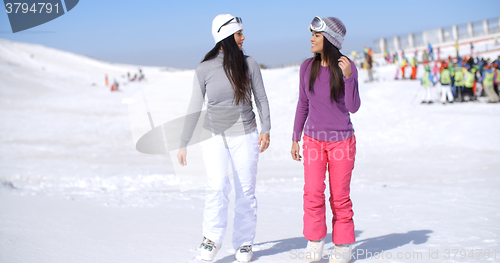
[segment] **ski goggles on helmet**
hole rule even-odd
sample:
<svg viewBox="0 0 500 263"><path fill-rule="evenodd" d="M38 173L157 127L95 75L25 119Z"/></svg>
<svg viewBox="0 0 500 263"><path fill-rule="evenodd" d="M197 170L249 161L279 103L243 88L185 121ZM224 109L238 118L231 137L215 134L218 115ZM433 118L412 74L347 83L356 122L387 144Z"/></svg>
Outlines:
<svg viewBox="0 0 500 263"><path fill-rule="evenodd" d="M328 27L327 26L325 22L320 17L316 16L313 20L309 26L309 30L311 31L320 32L324 32L328 34L338 41L340 43L342 43L344 39L343 38L341 35L335 32Z"/></svg>
<svg viewBox="0 0 500 263"><path fill-rule="evenodd" d="M234 20L236 20L236 23L242 24L242 19L239 17L234 17L230 19L230 20L226 22L222 25L220 27L217 32L218 33L220 32L221 28L229 24L230 23Z"/></svg>

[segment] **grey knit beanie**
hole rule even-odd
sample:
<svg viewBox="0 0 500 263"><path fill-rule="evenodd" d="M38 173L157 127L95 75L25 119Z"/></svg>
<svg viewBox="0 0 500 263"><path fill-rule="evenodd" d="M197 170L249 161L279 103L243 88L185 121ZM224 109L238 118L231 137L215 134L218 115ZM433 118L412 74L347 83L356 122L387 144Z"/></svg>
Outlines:
<svg viewBox="0 0 500 263"><path fill-rule="evenodd" d="M339 19L335 17L325 17L327 18L322 18L325 23L327 27L335 33L339 35L340 36L333 36L325 32L321 32L324 37L332 44L340 50L341 50L342 46L343 38L344 38L346 34L346 30L345 26L340 19Z"/></svg>

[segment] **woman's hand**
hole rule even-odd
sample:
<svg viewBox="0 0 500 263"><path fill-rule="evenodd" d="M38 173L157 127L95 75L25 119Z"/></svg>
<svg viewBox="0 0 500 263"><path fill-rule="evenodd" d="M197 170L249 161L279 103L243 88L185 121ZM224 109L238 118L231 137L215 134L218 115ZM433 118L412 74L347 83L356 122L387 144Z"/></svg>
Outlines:
<svg viewBox="0 0 500 263"><path fill-rule="evenodd" d="M345 78L349 78L350 77L352 72L351 71L351 66L350 62L348 58L344 56L342 56L339 60L339 67L340 67Z"/></svg>
<svg viewBox="0 0 500 263"><path fill-rule="evenodd" d="M179 149L179 151L177 155L178 160L179 164L181 164L183 166L187 165L186 157L187 155L187 150L183 149Z"/></svg>
<svg viewBox="0 0 500 263"><path fill-rule="evenodd" d="M299 143L294 141L292 145L291 154L293 159L297 161L301 161L302 155L301 157L299 153L300 149Z"/></svg>
<svg viewBox="0 0 500 263"><path fill-rule="evenodd" d="M259 139L258 144L260 148L260 153L264 152L269 146L270 144L270 136L268 134L262 133L259 135Z"/></svg>

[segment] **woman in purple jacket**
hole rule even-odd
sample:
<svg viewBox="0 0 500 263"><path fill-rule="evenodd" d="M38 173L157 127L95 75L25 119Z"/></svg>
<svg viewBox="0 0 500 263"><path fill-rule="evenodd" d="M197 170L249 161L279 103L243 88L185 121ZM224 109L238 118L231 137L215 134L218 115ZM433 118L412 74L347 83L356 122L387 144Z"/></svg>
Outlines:
<svg viewBox="0 0 500 263"><path fill-rule="evenodd" d="M311 52L315 53L313 58L305 60L300 68L300 91L295 118L292 149L291 154L293 159L299 161L303 158L299 155L300 147L298 143L303 130L304 176L305 180L304 191L304 228L303 233L308 242L305 257L310 260L320 260L327 232L325 213L325 175L328 168L330 186L330 204L333 215L332 223L333 227L332 240L336 248L330 256L330 262L350 262L350 246L355 240L352 205L350 198L350 184L356 150L356 141L349 113L354 113L360 108L360 101L358 89L358 76L356 67L349 59L340 53L341 46L346 32L345 26L338 18L330 17L325 18L315 17L309 28L312 33L311 44Z"/></svg>

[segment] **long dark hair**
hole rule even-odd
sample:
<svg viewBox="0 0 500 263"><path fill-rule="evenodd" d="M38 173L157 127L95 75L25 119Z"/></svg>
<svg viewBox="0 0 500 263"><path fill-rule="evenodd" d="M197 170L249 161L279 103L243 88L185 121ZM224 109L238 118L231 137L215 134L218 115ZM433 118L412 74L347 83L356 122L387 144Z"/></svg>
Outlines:
<svg viewBox="0 0 500 263"><path fill-rule="evenodd" d="M326 62L330 71L330 97L331 101L338 102L339 96L344 94L345 89L344 84L342 71L338 64L339 62L338 60L343 56L340 52L338 48L333 45L323 36L323 49L324 59ZM320 53L316 53L311 61L312 63L310 74L309 83L309 91L314 93L314 83L318 75L322 59L321 55Z"/></svg>
<svg viewBox="0 0 500 263"><path fill-rule="evenodd" d="M230 36L217 43L213 49L208 52L202 62L213 59L219 54L219 50L222 48L224 54L223 63L223 68L234 90L234 98L233 102L236 106L243 102L251 105L251 91L249 74L246 59L242 50L240 50L232 34Z"/></svg>

